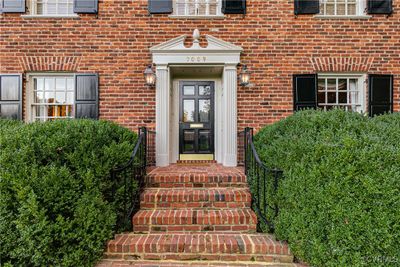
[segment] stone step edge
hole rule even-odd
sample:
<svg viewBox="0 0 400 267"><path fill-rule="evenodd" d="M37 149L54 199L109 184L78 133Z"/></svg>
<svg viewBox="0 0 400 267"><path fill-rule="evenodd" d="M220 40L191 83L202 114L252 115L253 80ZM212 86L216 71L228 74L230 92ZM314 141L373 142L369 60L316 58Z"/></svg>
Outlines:
<svg viewBox="0 0 400 267"><path fill-rule="evenodd" d="M163 262L167 260L186 261L188 262L193 261L218 261L247 262L274 263L293 263L294 260L294 256L285 254L222 254L200 253L155 253L151 252L147 253L130 253L132 252L117 253L105 252L104 255L106 259L110 259L131 260L133 261L138 260L146 260L161 261ZM244 260L242 259L247 258Z"/></svg>
<svg viewBox="0 0 400 267"><path fill-rule="evenodd" d="M116 266L112 264L118 264L120 265L125 264L131 266L136 266L134 264L140 264L140 266L153 267L160 267L167 266L165 267L190 266L206 266L215 267L219 266L230 267L250 267L254 266L258 267L262 266L285 267L297 267L304 266L294 263L288 263L268 262L246 261L200 261L196 260L190 261L162 260L164 261L146 260L135 260L113 259L104 259L98 263L96 267L107 267Z"/></svg>

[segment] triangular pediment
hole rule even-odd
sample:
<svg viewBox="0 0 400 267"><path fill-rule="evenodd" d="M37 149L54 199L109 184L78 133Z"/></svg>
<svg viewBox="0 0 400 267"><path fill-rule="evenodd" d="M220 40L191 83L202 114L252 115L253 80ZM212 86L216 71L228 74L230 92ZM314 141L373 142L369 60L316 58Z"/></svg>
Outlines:
<svg viewBox="0 0 400 267"><path fill-rule="evenodd" d="M199 37L195 38L192 47L185 47L184 42L188 35L182 35L172 39L160 44L154 46L149 49L153 53L187 53L185 52L194 53L192 52L200 53L209 52L230 53L235 52L239 53L243 51L241 47L225 41L210 35L205 35L207 42L207 47L201 47L198 42Z"/></svg>

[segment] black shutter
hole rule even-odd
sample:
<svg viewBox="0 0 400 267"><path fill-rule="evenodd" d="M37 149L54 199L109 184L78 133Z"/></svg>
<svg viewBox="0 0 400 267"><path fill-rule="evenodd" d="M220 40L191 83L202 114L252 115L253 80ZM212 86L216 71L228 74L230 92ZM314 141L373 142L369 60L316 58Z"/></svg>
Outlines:
<svg viewBox="0 0 400 267"><path fill-rule="evenodd" d="M26 9L26 7L25 0L0 0L0 13L24 13Z"/></svg>
<svg viewBox="0 0 400 267"><path fill-rule="evenodd" d="M294 75L293 78L294 105L294 112L302 109L310 108L317 109L317 74L303 74L301 75Z"/></svg>
<svg viewBox="0 0 400 267"><path fill-rule="evenodd" d="M9 119L22 120L22 75L18 74L14 74L10 75L4 74L6 75L0 75L0 118Z"/></svg>
<svg viewBox="0 0 400 267"><path fill-rule="evenodd" d="M392 4L392 0L368 0L368 13L371 14L391 14L393 11Z"/></svg>
<svg viewBox="0 0 400 267"><path fill-rule="evenodd" d="M318 14L320 11L320 7L319 0L295 0L294 3L294 11L295 15L302 14Z"/></svg>
<svg viewBox="0 0 400 267"><path fill-rule="evenodd" d="M161 14L172 13L173 11L173 7L172 0L148 0L148 10L150 14Z"/></svg>
<svg viewBox="0 0 400 267"><path fill-rule="evenodd" d="M369 75L369 115L372 116L379 115L390 112L393 112L393 75Z"/></svg>
<svg viewBox="0 0 400 267"><path fill-rule="evenodd" d="M223 0L222 5L222 13L227 14L246 14L246 0Z"/></svg>
<svg viewBox="0 0 400 267"><path fill-rule="evenodd" d="M99 89L98 82L98 74L75 74L75 106L76 118L83 118L98 119L98 109L99 109L98 105L99 99L98 101L99 96L98 87Z"/></svg>
<svg viewBox="0 0 400 267"><path fill-rule="evenodd" d="M74 0L73 11L76 13L98 13L98 0Z"/></svg>

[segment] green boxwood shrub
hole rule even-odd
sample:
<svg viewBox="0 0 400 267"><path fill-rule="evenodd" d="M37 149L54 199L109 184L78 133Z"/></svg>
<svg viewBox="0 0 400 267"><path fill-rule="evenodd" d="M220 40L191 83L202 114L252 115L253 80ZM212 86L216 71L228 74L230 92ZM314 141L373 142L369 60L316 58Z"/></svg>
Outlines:
<svg viewBox="0 0 400 267"><path fill-rule="evenodd" d="M42 123L22 124L14 122L1 122L0 141L0 264L10 264L16 266L91 266L101 257L106 241L112 237L122 199L115 201L108 201L112 184L109 173L112 169L128 160L137 139L136 134L113 123L102 121L80 120L66 120Z"/></svg>
<svg viewBox="0 0 400 267"><path fill-rule="evenodd" d="M315 111L303 111L262 129L255 135L255 143L261 159L270 167L281 168L284 172L284 176L280 183L277 198L268 200L272 203L277 202L280 210L277 218L270 217L274 222L278 239L287 240L295 256L315 266L400 266L400 114L379 116L372 119L357 113L334 110L329 112Z"/></svg>

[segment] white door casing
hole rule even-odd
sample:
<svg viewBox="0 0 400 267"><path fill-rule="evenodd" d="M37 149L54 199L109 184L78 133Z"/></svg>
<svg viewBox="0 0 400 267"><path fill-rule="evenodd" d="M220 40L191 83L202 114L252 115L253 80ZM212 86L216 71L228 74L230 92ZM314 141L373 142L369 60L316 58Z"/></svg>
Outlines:
<svg viewBox="0 0 400 267"><path fill-rule="evenodd" d="M199 42L200 34L196 29L193 34L194 41L192 47L185 47L184 42L187 36L183 35L163 43L150 48L155 66L157 79L156 84L156 166L168 166L170 162L174 162L176 152L172 152L177 148L171 148L174 139L169 135L177 133L171 128L172 124L170 115L171 111L171 96L176 95L170 93L171 85L170 66L176 65L185 66L223 66L222 83L220 93L216 92L216 116L219 116L221 123L217 123L216 131L215 146L216 152L215 156L217 161L225 166L237 166L237 66L240 62L240 55L243 50L242 48L209 35L205 36L207 43L207 47L201 47Z"/></svg>

